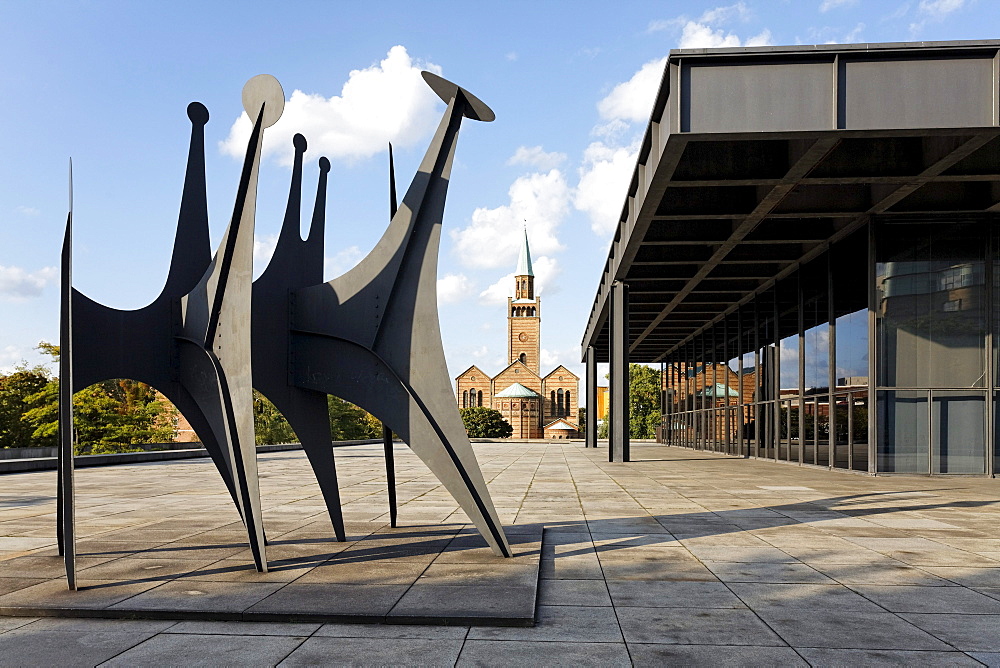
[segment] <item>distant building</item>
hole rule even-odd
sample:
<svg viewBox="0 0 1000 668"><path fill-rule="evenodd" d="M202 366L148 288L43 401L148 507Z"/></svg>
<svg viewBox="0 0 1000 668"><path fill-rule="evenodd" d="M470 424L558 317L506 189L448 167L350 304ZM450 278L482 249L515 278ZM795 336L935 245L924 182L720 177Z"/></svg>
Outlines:
<svg viewBox="0 0 1000 668"><path fill-rule="evenodd" d="M513 438L580 438L577 420L579 389L579 377L561 365L541 377L540 372L540 299L535 293L533 272L528 241L526 233L514 278L515 284L514 297L507 300L507 367L491 377L473 364L456 378L456 395L459 408L479 406L496 408L513 427Z"/></svg>

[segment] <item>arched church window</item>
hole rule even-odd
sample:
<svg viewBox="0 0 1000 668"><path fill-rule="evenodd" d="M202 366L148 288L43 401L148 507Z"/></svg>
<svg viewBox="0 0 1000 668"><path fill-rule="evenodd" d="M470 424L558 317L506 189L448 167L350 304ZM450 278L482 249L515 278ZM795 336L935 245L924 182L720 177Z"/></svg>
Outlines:
<svg viewBox="0 0 1000 668"><path fill-rule="evenodd" d="M462 407L464 408L468 408L469 394L468 390L467 390L463 392L462 403Z"/></svg>
<svg viewBox="0 0 1000 668"><path fill-rule="evenodd" d="M566 415L570 415L571 409L571 394L568 389L565 393L565 401L564 406L565 404Z"/></svg>
<svg viewBox="0 0 1000 668"><path fill-rule="evenodd" d="M522 352L519 356L519 361L525 364L526 364L526 353L524 353Z"/></svg>
<svg viewBox="0 0 1000 668"><path fill-rule="evenodd" d="M561 416L564 414L564 408L563 410L564 400L563 391L561 388L557 390L557 411L556 415Z"/></svg>
<svg viewBox="0 0 1000 668"><path fill-rule="evenodd" d="M483 395L482 391L478 391L478 406L481 407L483 406Z"/></svg>
<svg viewBox="0 0 1000 668"><path fill-rule="evenodd" d="M553 389L550 394L551 410L553 415L557 415L556 410L556 393Z"/></svg>

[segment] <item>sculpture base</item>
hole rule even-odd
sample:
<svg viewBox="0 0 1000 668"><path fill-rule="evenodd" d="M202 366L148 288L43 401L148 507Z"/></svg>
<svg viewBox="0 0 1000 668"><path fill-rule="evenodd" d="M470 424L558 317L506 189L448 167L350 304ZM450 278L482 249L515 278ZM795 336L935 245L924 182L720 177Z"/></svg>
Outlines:
<svg viewBox="0 0 1000 668"><path fill-rule="evenodd" d="M505 527L515 556L510 559L495 556L475 530L456 524L409 524L391 530L381 523L348 522L348 542L338 543L318 534L302 533L276 537L268 547L269 573L255 572L247 547L233 528L200 534L198 542L175 542L155 546L115 541L114 533L101 535L101 540L81 540L78 547L78 591L67 591L61 558L49 550L0 562L0 615L11 616L285 622L310 622L530 626L534 624L543 531L539 525Z"/></svg>

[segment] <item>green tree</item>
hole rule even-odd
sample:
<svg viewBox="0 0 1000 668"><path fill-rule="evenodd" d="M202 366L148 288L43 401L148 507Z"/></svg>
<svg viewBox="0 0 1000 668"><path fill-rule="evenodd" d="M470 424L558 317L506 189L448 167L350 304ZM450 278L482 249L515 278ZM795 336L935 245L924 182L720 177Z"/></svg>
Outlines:
<svg viewBox="0 0 1000 668"><path fill-rule="evenodd" d="M273 404L262 393L253 390L253 408L256 445L288 443L297 442L297 438L289 423Z"/></svg>
<svg viewBox="0 0 1000 668"><path fill-rule="evenodd" d="M135 444L171 441L174 437L176 410L148 384L126 379L115 379L98 383L73 394L75 454L92 454L135 451ZM49 379L41 389L24 398L27 409L21 418L32 430L31 438L33 445L56 445L58 436L59 379ZM58 360L59 347L42 342L37 348Z"/></svg>
<svg viewBox="0 0 1000 668"><path fill-rule="evenodd" d="M31 408L26 399L42 390L51 380L48 370L41 366L30 368L25 364L21 364L10 374L0 375L0 448L32 447L38 445L32 438L34 427L23 419L24 414Z"/></svg>
<svg viewBox="0 0 1000 668"><path fill-rule="evenodd" d="M513 431L512 426L506 421L498 410L485 407L472 407L460 409L460 413L469 438L507 438L511 436Z"/></svg>
<svg viewBox="0 0 1000 668"><path fill-rule="evenodd" d="M337 397L328 395L328 411L330 419L332 439L336 441L343 440L360 440L378 438L382 436L382 427L380 422L360 407Z"/></svg>
<svg viewBox="0 0 1000 668"><path fill-rule="evenodd" d="M381 422L359 407L334 396L328 396L328 411L332 441L349 440L361 440L381 437L382 432ZM256 441L257 445L299 442L291 426L277 408L261 393L254 391L254 414Z"/></svg>
<svg viewBox="0 0 1000 668"><path fill-rule="evenodd" d="M661 423L660 403L661 377L657 370L641 364L629 364L629 438L646 439L655 438L655 430ZM607 438L609 429L609 417L606 409L598 434L599 438Z"/></svg>

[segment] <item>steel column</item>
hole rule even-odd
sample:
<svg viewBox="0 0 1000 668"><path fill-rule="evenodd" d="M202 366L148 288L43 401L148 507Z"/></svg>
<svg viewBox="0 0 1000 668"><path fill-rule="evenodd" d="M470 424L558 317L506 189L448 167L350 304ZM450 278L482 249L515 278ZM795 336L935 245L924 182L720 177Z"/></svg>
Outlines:
<svg viewBox="0 0 1000 668"><path fill-rule="evenodd" d="M610 379L611 401L609 439L609 462L629 462L629 371L628 350L629 346L628 285L621 281L617 281L612 285L611 306L611 360Z"/></svg>
<svg viewBox="0 0 1000 668"><path fill-rule="evenodd" d="M585 447L597 448L597 420L598 400L596 351L593 346L587 346L585 358L586 378L585 383L587 395L586 401L587 405L585 429Z"/></svg>

